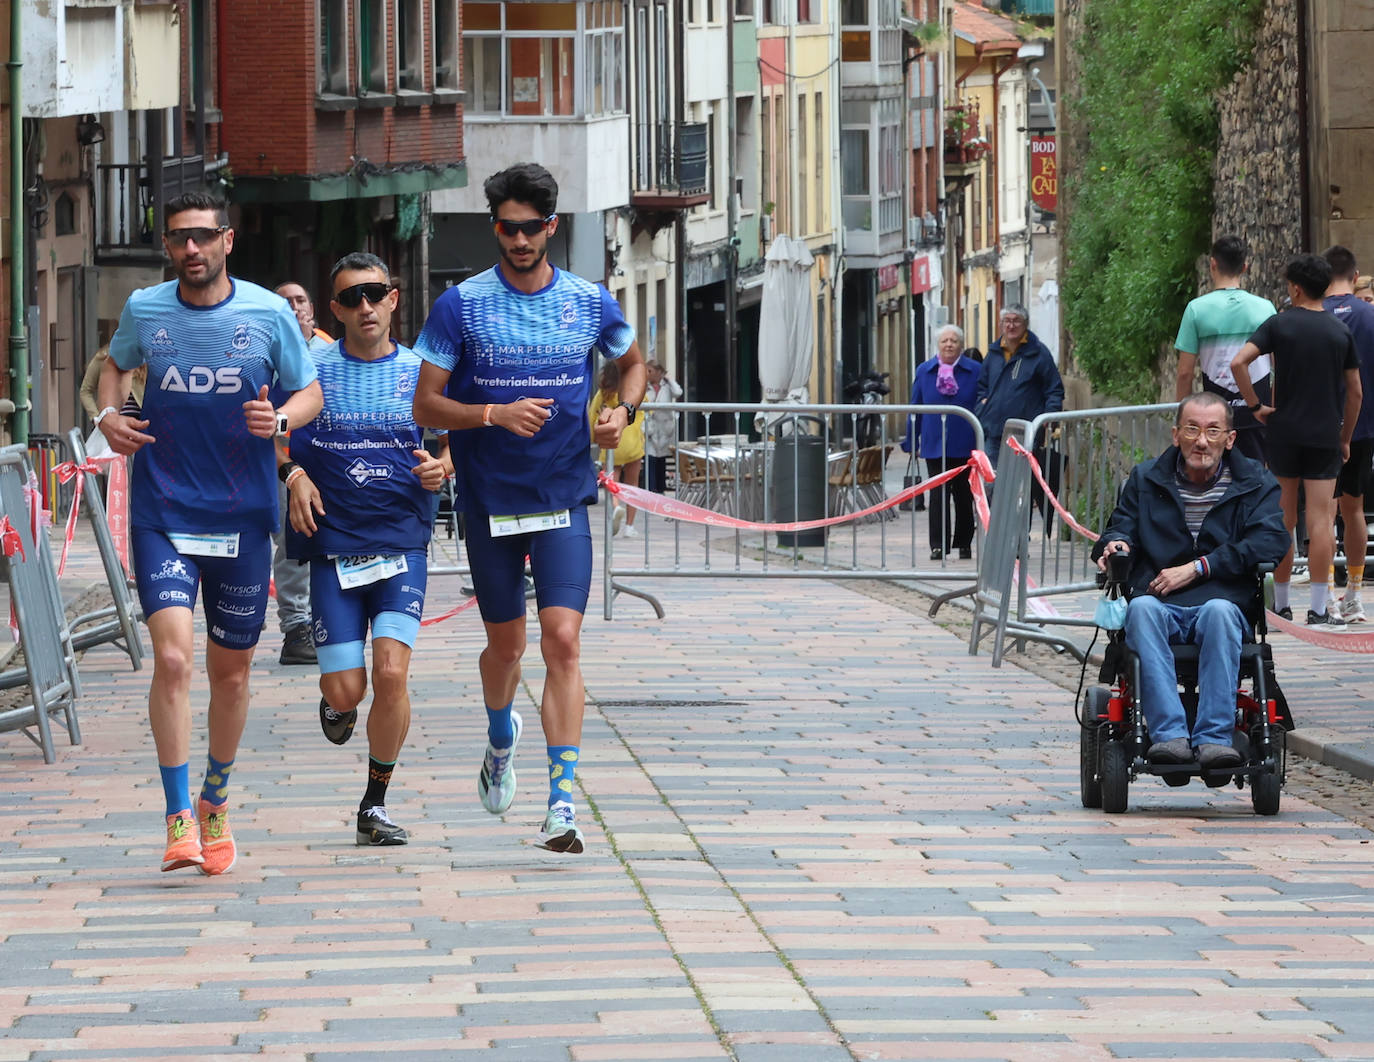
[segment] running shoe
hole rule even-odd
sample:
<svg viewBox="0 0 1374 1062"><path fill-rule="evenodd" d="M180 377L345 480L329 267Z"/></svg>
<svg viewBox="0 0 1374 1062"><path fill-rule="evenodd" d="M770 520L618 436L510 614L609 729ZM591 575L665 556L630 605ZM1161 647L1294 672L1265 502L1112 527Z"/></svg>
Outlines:
<svg viewBox="0 0 1374 1062"><path fill-rule="evenodd" d="M488 742L478 781L479 798L487 811L495 815L503 814L509 809L515 796L517 780L512 761L522 733L522 717L513 707L510 711L514 734L510 747L504 750L497 750Z"/></svg>
<svg viewBox="0 0 1374 1062"><path fill-rule="evenodd" d="M1340 616L1347 624L1367 622L1367 617L1360 598L1344 597L1340 603Z"/></svg>
<svg viewBox="0 0 1374 1062"><path fill-rule="evenodd" d="M560 801L549 808L542 831L535 840L538 846L554 852L572 854L581 854L584 850L584 839L582 833L575 823L575 808L570 802Z"/></svg>
<svg viewBox="0 0 1374 1062"><path fill-rule="evenodd" d="M334 744L341 745L347 742L351 736L359 714L356 708L346 713L339 713L329 706L326 699L322 697L320 701L319 710L320 723L325 737Z"/></svg>
<svg viewBox="0 0 1374 1062"><path fill-rule="evenodd" d="M621 505L616 505L612 514L612 536L620 535L626 517L625 508Z"/></svg>
<svg viewBox="0 0 1374 1062"><path fill-rule="evenodd" d="M198 815L203 857L200 869L204 874L213 876L223 874L230 870L236 862L236 847L227 817L227 804L217 806L200 799L198 803Z"/></svg>
<svg viewBox="0 0 1374 1062"><path fill-rule="evenodd" d="M188 809L166 817L167 837L167 845L162 861L161 868L163 872L194 866L199 866L204 862L197 823L190 810Z"/></svg>
<svg viewBox="0 0 1374 1062"><path fill-rule="evenodd" d="M1329 612L1318 613L1310 609L1307 612L1305 626L1313 628L1336 629L1344 629L1346 625L1343 619Z"/></svg>
<svg viewBox="0 0 1374 1062"><path fill-rule="evenodd" d="M1284 620L1292 622L1293 618L1293 613L1291 607L1286 606L1275 610L1275 614Z"/></svg>
<svg viewBox="0 0 1374 1062"><path fill-rule="evenodd" d="M356 845L385 846L404 845L408 843L408 836L405 830L391 820L384 806L379 805L359 810L357 821Z"/></svg>
<svg viewBox="0 0 1374 1062"><path fill-rule="evenodd" d="M622 537L631 539L640 537L640 533L634 524L628 524L623 528Z"/></svg>

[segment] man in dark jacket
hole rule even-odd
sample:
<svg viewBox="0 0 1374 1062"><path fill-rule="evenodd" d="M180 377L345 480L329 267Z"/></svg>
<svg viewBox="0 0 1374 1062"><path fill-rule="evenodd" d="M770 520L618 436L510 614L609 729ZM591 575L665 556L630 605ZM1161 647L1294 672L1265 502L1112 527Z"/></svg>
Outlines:
<svg viewBox="0 0 1374 1062"><path fill-rule="evenodd" d="M1262 465L1234 451L1235 433L1231 408L1218 394L1203 392L1189 396L1179 405L1171 446L1158 458L1144 461L1133 469L1112 516L1092 555L1102 569L1111 553L1131 553L1130 598L1125 624L1126 644L1141 657L1141 687L1139 699L1152 742L1145 756L1153 763L1189 763L1196 757L1204 769L1238 765L1242 757L1232 744L1240 645L1252 621L1244 614L1254 595L1256 566L1281 560L1289 547L1276 480ZM1190 739L1169 644L1200 645L1198 708Z"/></svg>
<svg viewBox="0 0 1374 1062"><path fill-rule="evenodd" d="M1010 305L1003 309L1000 319L1000 338L990 346L981 368L974 411L984 428L985 450L991 462L996 466L1005 421L1012 418L1030 420L1043 413L1062 411L1064 392L1063 383L1052 353L1028 328L1028 311L1021 305Z"/></svg>

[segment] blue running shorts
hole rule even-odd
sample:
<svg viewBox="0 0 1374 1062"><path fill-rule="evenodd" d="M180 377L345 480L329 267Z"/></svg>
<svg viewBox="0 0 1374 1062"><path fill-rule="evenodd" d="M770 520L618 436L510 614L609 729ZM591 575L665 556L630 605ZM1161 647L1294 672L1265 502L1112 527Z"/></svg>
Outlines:
<svg viewBox="0 0 1374 1062"><path fill-rule="evenodd" d="M563 607L585 613L592 575L592 548L587 507L581 506L570 510L570 526L521 535L491 537L488 517L470 513L465 522L466 545L473 584L483 620L488 623L503 623L525 616L524 580L525 558L528 554L535 585L538 608Z"/></svg>
<svg viewBox="0 0 1374 1062"><path fill-rule="evenodd" d="M365 667L364 647L370 625L372 638L389 637L413 648L419 630L427 586L427 558L424 552L405 553L408 571L366 585L346 590L341 587L335 561L331 559L312 559L310 563L310 593L313 625L312 632L321 673L325 674Z"/></svg>
<svg viewBox="0 0 1374 1062"><path fill-rule="evenodd" d="M237 557L211 557L178 553L163 530L134 528L131 534L132 566L138 594L145 618L166 607L193 608L198 584L210 640L228 649L250 649L256 646L266 618L272 557L272 539L266 531L240 532Z"/></svg>

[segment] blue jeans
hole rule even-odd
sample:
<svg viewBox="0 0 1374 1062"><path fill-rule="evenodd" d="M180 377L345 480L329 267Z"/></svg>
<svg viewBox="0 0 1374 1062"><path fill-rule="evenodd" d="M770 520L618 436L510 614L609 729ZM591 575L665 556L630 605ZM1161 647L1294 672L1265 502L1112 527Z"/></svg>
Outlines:
<svg viewBox="0 0 1374 1062"><path fill-rule="evenodd" d="M1125 624L1126 645L1140 657L1142 687L1137 698L1153 743L1189 737L1185 712L1179 693L1170 644L1196 644L1200 646L1198 683L1199 702L1191 741L1195 748L1204 744L1232 745L1240 653L1246 625L1241 608L1229 601L1216 599L1199 606L1177 606L1147 595L1130 601Z"/></svg>

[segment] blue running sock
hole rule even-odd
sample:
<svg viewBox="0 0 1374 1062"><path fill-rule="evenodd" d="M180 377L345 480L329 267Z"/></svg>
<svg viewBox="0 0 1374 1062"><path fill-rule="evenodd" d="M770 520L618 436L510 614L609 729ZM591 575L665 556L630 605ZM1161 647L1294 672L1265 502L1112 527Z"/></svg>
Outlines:
<svg viewBox="0 0 1374 1062"><path fill-rule="evenodd" d="M579 755L579 746L547 746L550 783L550 789L548 803L550 807L559 802L573 803L573 787Z"/></svg>
<svg viewBox="0 0 1374 1062"><path fill-rule="evenodd" d="M510 748L514 741L515 733L511 715L512 701L500 709L486 708L488 719L488 740L492 747L499 750Z"/></svg>
<svg viewBox="0 0 1374 1062"><path fill-rule="evenodd" d="M227 803L228 780L234 761L221 762L207 755L207 768L200 799L212 805L221 806Z"/></svg>
<svg viewBox="0 0 1374 1062"><path fill-rule="evenodd" d="M166 815L170 816L189 809L189 775L187 762L177 766L169 767L159 765L166 806Z"/></svg>

